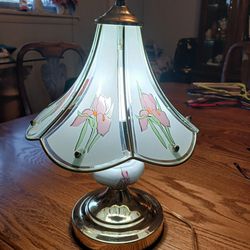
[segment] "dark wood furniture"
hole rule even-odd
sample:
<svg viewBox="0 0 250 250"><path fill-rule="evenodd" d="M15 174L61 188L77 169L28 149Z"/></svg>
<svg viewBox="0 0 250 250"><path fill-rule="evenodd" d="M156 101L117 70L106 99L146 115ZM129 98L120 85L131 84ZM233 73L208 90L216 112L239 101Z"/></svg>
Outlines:
<svg viewBox="0 0 250 250"><path fill-rule="evenodd" d="M163 207L165 215L165 231L159 242L154 249L162 250L171 249L192 250L191 234L190 229L184 224L167 213L166 207L178 213L190 221L196 230L198 238L199 249L226 250L250 250L250 196L250 183L234 166L235 162L250 172L250 115L249 111L236 108L225 108L193 109L185 105L187 84L164 84L163 90L175 106L185 115L191 115L193 122L200 130L196 147L192 157L182 165L174 167L162 167L146 164L145 173L135 186L149 192L159 200ZM0 250L19 249L29 250L40 249L56 249L65 250L83 249L73 236L70 224L71 211L74 204L81 196L99 187L90 175L75 173L61 169L48 159L38 141L27 141L24 137L25 131L32 117L28 116L17 120L1 124L0 129Z"/></svg>
<svg viewBox="0 0 250 250"><path fill-rule="evenodd" d="M45 86L49 95L50 101L54 101L63 94L64 89L67 78L66 66L61 61L65 53L70 50L76 52L80 58L82 66L82 68L86 60L86 56L82 48L78 45L73 43L57 42L35 42L26 44L20 49L17 55L17 66L18 84L23 104L24 112L27 115L33 113L31 100L30 100L28 92L27 87L24 80L24 60L25 56L30 52L37 52L43 57L41 59L47 62L41 66L42 79ZM37 85L37 81L33 83Z"/></svg>
<svg viewBox="0 0 250 250"><path fill-rule="evenodd" d="M0 63L0 122L8 121L9 120L22 116L23 112L22 107L22 103L17 85L16 66L15 62L11 62L13 63ZM31 70L32 66L25 66L23 70L23 76L26 78L29 74Z"/></svg>
<svg viewBox="0 0 250 250"><path fill-rule="evenodd" d="M249 17L249 0L232 0L228 1L224 0L202 0L201 8L199 33L198 46L197 61L195 69L193 73L193 81L220 81L225 56L228 50L234 43L249 39L249 31L248 27Z"/></svg>
<svg viewBox="0 0 250 250"><path fill-rule="evenodd" d="M239 42L232 45L229 49L226 55L224 64L223 66L221 82L235 81L239 81L239 80L244 83L248 86L248 89L250 89L250 41L246 42Z"/></svg>

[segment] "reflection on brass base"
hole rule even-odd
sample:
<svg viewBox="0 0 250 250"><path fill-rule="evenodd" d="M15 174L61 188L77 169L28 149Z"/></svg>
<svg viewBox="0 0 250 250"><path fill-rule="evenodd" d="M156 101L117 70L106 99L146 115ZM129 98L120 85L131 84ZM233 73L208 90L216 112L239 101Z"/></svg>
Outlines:
<svg viewBox="0 0 250 250"><path fill-rule="evenodd" d="M163 229L163 214L161 206L155 198L148 194L140 190L132 188L123 190L116 190L108 188L95 191L80 199L75 206L72 212L72 221L74 232L78 239L86 246L92 249L112 250L135 249L144 249L152 245L158 238L160 236Z"/></svg>

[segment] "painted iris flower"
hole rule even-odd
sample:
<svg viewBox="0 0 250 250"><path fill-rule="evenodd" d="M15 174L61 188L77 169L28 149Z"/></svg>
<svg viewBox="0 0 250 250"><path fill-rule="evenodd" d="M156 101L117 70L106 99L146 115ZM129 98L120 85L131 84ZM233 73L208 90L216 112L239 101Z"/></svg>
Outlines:
<svg viewBox="0 0 250 250"><path fill-rule="evenodd" d="M35 120L32 121L32 126L34 126L42 123L43 122L52 115L60 109L64 103L71 93L73 89L73 87L71 87L67 92L66 94L65 94L59 99L49 105L42 113L37 116ZM92 79L86 79L78 94L78 96L71 104L71 106L75 105L75 104L79 99L88 85L89 85Z"/></svg>
<svg viewBox="0 0 250 250"><path fill-rule="evenodd" d="M101 96L95 98L90 108L88 108L78 113L77 117L76 117L71 125L73 127L77 127L82 125L82 129L79 137L75 147L75 157L78 158L85 154L89 152L91 148L92 148L99 138L105 136L108 132L110 128L111 124L112 107L111 102L111 98L108 98ZM87 140L84 140L88 130L89 127L91 131Z"/></svg>
<svg viewBox="0 0 250 250"><path fill-rule="evenodd" d="M149 122L148 118L153 117L159 121L162 125L166 127L170 127L170 122L165 112L163 112L158 106L157 108L157 103L152 94L149 94L141 93L141 99L140 97L141 104L143 109L141 110L139 114L140 116L139 123L140 121L140 126L142 131L146 130L148 127L148 122Z"/></svg>
<svg viewBox="0 0 250 250"><path fill-rule="evenodd" d="M144 93L140 90L139 91L140 101L142 108L143 109L139 111L139 116L138 116L140 127L142 132L148 129L149 125L150 126L152 130L159 140L163 146L167 149L169 144L172 147L173 151L177 152L179 151L179 147L175 142L170 132L170 121L166 114L161 108L156 98L154 98L152 94L148 94Z"/></svg>

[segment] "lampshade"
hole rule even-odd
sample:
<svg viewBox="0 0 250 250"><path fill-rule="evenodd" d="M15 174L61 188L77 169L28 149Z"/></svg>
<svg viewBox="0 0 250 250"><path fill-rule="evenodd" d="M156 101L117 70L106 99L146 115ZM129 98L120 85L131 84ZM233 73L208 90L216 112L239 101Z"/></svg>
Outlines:
<svg viewBox="0 0 250 250"><path fill-rule="evenodd" d="M159 165L174 165L182 163L190 156L194 148L198 129L179 113L164 95L155 78L143 46L141 31L141 27L137 19L128 10L123 1L116 1L115 5L103 16L97 19L97 28L92 48L85 66L74 84L65 95L42 111L31 123L26 134L27 139L40 139L43 147L51 159L61 166L67 169L82 172L95 172L118 166L132 159ZM120 210L127 208L131 215L131 209L129 204L123 205L109 205L109 212ZM121 174L123 182L129 173L127 170ZM120 230L125 225L119 227L115 224L113 233L116 229L121 236ZM112 176L111 172L104 172L102 176ZM102 210L95 214L100 219L99 214L106 214ZM142 214L143 208L137 213ZM135 163L134 168L140 168ZM135 220L130 218L133 224ZM80 226L84 228L84 223Z"/></svg>
<svg viewBox="0 0 250 250"><path fill-rule="evenodd" d="M130 25L98 24L92 50L85 66L72 88L62 97L42 112L32 123L27 132L27 138L32 139L40 138L43 146L47 153L55 162L64 167L73 170L87 172L105 169L119 164L132 158L155 164L166 165L173 165L178 164L186 160L192 152L195 144L197 129L174 108L162 92L152 73L143 45L140 26Z"/></svg>

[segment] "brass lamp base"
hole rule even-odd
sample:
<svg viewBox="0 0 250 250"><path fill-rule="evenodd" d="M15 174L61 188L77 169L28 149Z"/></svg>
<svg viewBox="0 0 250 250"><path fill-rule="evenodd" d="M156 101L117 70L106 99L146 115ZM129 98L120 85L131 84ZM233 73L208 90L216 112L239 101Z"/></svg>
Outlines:
<svg viewBox="0 0 250 250"><path fill-rule="evenodd" d="M157 200L147 193L135 188L126 188L122 190L109 188L106 188L89 193L87 196L81 198L76 204L72 212L72 219L73 229L76 236L83 244L91 249L113 250L134 249L144 249L152 245L158 238L161 234L163 229L163 214L161 206Z"/></svg>

